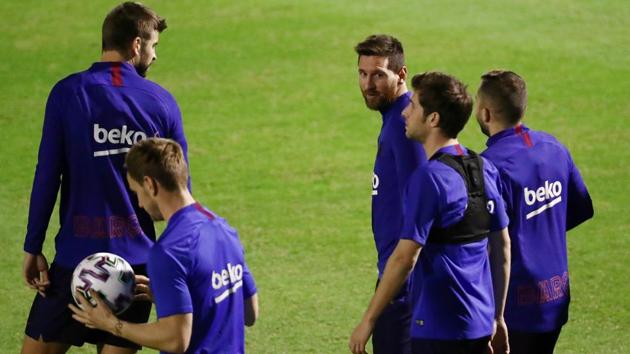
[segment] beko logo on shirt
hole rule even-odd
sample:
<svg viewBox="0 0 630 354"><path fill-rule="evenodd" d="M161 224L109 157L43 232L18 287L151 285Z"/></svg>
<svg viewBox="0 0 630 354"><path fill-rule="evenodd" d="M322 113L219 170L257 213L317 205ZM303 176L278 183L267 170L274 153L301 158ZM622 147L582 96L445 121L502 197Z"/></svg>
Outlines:
<svg viewBox="0 0 630 354"><path fill-rule="evenodd" d="M128 129L127 125L124 125L119 129L114 128L110 130L99 126L99 124L93 124L93 137L95 142L101 144L105 143L118 144L124 144L130 146L142 140L147 138L147 136L144 132ZM126 147L124 148L102 150L93 152L95 157L113 155L127 152L131 148Z"/></svg>
<svg viewBox="0 0 630 354"><path fill-rule="evenodd" d="M528 206L532 206L537 202L543 202L550 201L534 211L527 214L526 218L529 219L537 215L561 202L562 184L558 181L550 182L546 179L544 185L531 190L527 187L524 188L524 194L525 202Z"/></svg>
<svg viewBox="0 0 630 354"><path fill-rule="evenodd" d="M139 141L148 138L144 132L128 129L126 125L123 125L121 129L112 129L108 131L107 129L99 127L99 124L94 124L94 140L98 143L102 143L109 142L113 144L122 144L133 145Z"/></svg>
<svg viewBox="0 0 630 354"><path fill-rule="evenodd" d="M373 186L372 195L378 195L378 189L380 181L378 175L375 173L374 173L372 182Z"/></svg>
<svg viewBox="0 0 630 354"><path fill-rule="evenodd" d="M230 294L234 293L242 286L243 272L243 267L241 264L237 264L234 266L230 263L228 263L226 269L223 269L218 272L213 271L211 280L213 289L218 290L224 287L231 286L219 295L215 297L215 303L219 303L229 296Z"/></svg>

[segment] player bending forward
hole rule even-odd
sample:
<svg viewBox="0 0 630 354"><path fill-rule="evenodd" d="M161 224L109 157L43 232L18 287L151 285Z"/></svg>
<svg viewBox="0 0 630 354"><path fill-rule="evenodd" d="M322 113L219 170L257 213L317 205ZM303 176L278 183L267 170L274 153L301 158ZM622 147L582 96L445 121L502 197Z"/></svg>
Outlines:
<svg viewBox="0 0 630 354"><path fill-rule="evenodd" d="M82 309L70 304L75 319L89 327L104 330L139 344L165 352L206 353L244 353L244 325L252 326L258 315L258 300L254 280L245 262L244 253L236 232L227 222L195 201L187 188L188 170L181 147L171 139L149 138L132 147L126 158L127 177L131 190L136 193L140 205L155 221L166 220L168 225L149 253L148 268L151 289L141 286L156 304L157 323L138 324L122 321L113 314L100 298L96 295L97 305L93 308L82 295Z"/></svg>

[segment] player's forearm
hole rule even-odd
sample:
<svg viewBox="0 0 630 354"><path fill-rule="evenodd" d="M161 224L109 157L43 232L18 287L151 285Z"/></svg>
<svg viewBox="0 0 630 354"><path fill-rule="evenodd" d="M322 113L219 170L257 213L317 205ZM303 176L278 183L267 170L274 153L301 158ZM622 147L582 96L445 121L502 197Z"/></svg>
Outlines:
<svg viewBox="0 0 630 354"><path fill-rule="evenodd" d="M414 267L419 251L415 254L403 251L399 244L388 260L382 277L372 299L364 316L364 320L373 323L375 322L387 306L399 292L401 287L405 282Z"/></svg>
<svg viewBox="0 0 630 354"><path fill-rule="evenodd" d="M503 318L508 288L511 263L511 254L509 234L506 227L503 230L490 234L490 260L494 293L495 305L495 317L498 319Z"/></svg>
<svg viewBox="0 0 630 354"><path fill-rule="evenodd" d="M37 254L41 253L50 217L53 211L61 182L61 178L65 157L63 126L60 116L59 102L63 102L64 98L61 91L55 88L51 93L47 103L38 155L38 159L34 177L29 208L28 224L24 247L25 251L32 254Z"/></svg>
<svg viewBox="0 0 630 354"><path fill-rule="evenodd" d="M33 254L41 254L46 232L50 218L53 212L60 183L60 174L56 171L41 171L45 166L38 166L34 180L30 201L27 231L24 244L24 251Z"/></svg>
<svg viewBox="0 0 630 354"><path fill-rule="evenodd" d="M115 335L126 339L143 346L166 352L177 353L183 353L188 347L190 341L191 331L190 327L187 331L167 321L160 321L149 323L137 324L114 319L107 329L111 333Z"/></svg>
<svg viewBox="0 0 630 354"><path fill-rule="evenodd" d="M254 325L259 315L258 296L256 293L249 298L244 301L244 321L245 325L249 327Z"/></svg>

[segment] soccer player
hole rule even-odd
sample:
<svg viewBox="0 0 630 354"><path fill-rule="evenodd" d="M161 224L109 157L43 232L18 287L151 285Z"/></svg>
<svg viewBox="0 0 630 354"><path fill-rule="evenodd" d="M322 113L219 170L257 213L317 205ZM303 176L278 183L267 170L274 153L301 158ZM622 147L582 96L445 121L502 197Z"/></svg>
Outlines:
<svg viewBox="0 0 630 354"><path fill-rule="evenodd" d="M134 353L139 346L105 333L86 329L83 325L73 320L67 305L72 302L70 284L74 267L85 257L96 252L107 251L123 257L133 266L136 274L146 274L145 265L149 249L156 238L151 218L138 207L129 193L123 167L125 154L135 142L153 136L169 137L179 142L186 152L186 141L183 130L181 114L173 96L160 86L143 78L155 59L159 35L166 27L166 22L152 10L139 3L126 2L113 9L105 18L102 29L102 60L93 64L88 70L70 75L56 84L50 93L46 107L38 159L31 196L28 223L24 246L23 276L27 284L37 291L26 325L22 353L65 353L70 345L82 346L85 341L98 344L100 353ZM61 197L59 212L60 228L55 237L56 253L51 268L41 251L59 188ZM138 300L122 316L131 322L146 322L150 313L151 302Z"/></svg>
<svg viewBox="0 0 630 354"><path fill-rule="evenodd" d="M140 206L146 210L155 221L166 220L168 225L149 253L148 266L151 294L156 304L158 322L144 324L133 324L118 319L94 292L98 305L94 307L81 295L83 309L70 305L75 314L74 318L92 328L99 328L137 343L166 352L207 353L244 353L244 324L253 325L258 315L258 299L254 282L245 262L242 248L235 230L224 220L195 201L187 188L188 170L181 147L171 139L151 138L134 145L127 155L126 162L128 170L127 179L132 191L136 193Z"/></svg>
<svg viewBox="0 0 630 354"><path fill-rule="evenodd" d="M494 342L495 353L507 352L506 328L502 317L509 273L509 238L506 227L508 222L499 190L498 172L493 165L459 143L456 137L467 121L472 110L472 99L461 82L451 76L436 71L417 75L412 79L413 95L403 114L406 120L406 136L422 143L429 159L428 164L415 170L409 180L405 202L405 219L400 240L388 261L382 279L362 320L352 334L349 345L354 354L365 353L365 345L373 329L376 320L413 271L411 298L413 309L411 336L413 353L485 353L496 327Z"/></svg>
<svg viewBox="0 0 630 354"><path fill-rule="evenodd" d="M527 104L527 93L525 81L518 75L510 71L496 70L483 74L477 96L478 103L476 113L481 130L490 137L487 142L488 148L481 154L497 166L503 187L503 195L510 219L509 232L511 239L512 267L505 313L512 353L552 353L562 327L567 322L570 297L567 255L566 232L592 217L594 212L590 196L568 150L552 136L543 132L529 130L522 122Z"/></svg>
<svg viewBox="0 0 630 354"><path fill-rule="evenodd" d="M406 139L404 134L404 122L401 112L409 102L410 94L406 86L407 69L404 63L404 54L402 44L394 37L387 35L371 35L355 47L358 58L359 85L367 107L372 110L378 110L382 116L382 125L378 140L378 148L375 161L372 188L372 226L378 257L378 280L382 276L385 265L398 241L403 221L402 209L403 205L402 197L409 177L415 168L426 162L426 157L420 144ZM409 326L411 315L406 284L395 297L376 323L372 343L375 354L384 353L389 354L410 353Z"/></svg>

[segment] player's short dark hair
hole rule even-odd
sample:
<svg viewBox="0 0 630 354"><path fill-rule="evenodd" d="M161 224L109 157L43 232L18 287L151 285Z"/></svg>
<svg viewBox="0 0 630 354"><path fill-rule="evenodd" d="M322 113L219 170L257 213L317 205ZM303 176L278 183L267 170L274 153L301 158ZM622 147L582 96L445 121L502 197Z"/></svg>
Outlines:
<svg viewBox="0 0 630 354"><path fill-rule="evenodd" d="M133 145L126 157L125 163L129 176L138 183L142 184L145 176L151 177L158 181L160 185L168 191L173 192L187 188L188 174L188 169L181 146L173 140L161 138L148 138Z"/></svg>
<svg viewBox="0 0 630 354"><path fill-rule="evenodd" d="M355 46L355 50L359 57L362 56L373 56L388 57L388 69L396 73L400 71L404 65L404 54L403 47L400 41L394 37L389 35L381 34L379 35L372 35L368 37L363 41L359 43Z"/></svg>
<svg viewBox="0 0 630 354"><path fill-rule="evenodd" d="M506 122L510 124L516 124L524 115L527 104L527 91L526 84L523 78L511 71L503 70L492 70L481 76L482 81L478 92L492 106L493 112Z"/></svg>
<svg viewBox="0 0 630 354"><path fill-rule="evenodd" d="M467 86L453 76L439 72L427 72L413 76L412 86L416 93L420 104L424 110L425 117L433 112L437 112L440 117L438 126L448 138L456 138L459 132L463 129L469 118L472 111L473 100L471 96L467 91Z"/></svg>
<svg viewBox="0 0 630 354"><path fill-rule="evenodd" d="M167 28L166 20L156 14L153 10L138 2L125 2L114 8L106 17L103 23L102 30L102 50L115 50L121 52L127 51L134 38L139 37L145 40L149 39L153 31L157 30L160 33Z"/></svg>

